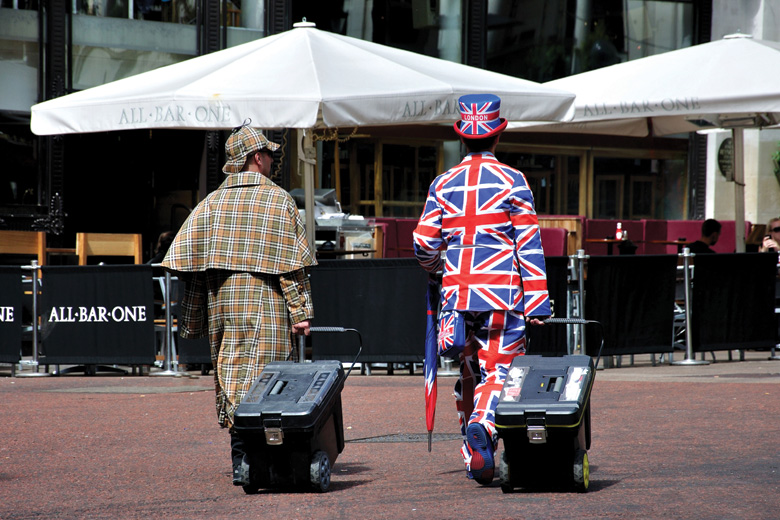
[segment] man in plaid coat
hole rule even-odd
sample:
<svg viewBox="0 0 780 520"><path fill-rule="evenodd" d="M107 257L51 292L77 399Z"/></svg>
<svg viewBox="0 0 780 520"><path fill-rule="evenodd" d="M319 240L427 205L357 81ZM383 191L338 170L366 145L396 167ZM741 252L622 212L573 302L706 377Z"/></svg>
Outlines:
<svg viewBox="0 0 780 520"><path fill-rule="evenodd" d="M233 466L233 484L249 486L249 462L243 441L232 428L234 411L268 362L286 359L296 351L289 332L308 335L313 311L310 284L306 270L316 262L307 242L303 224L292 197L268 178L273 162L273 153L280 145L268 141L263 133L244 125L233 132L226 143L227 161L223 169L228 176L221 186L198 204L178 233L163 262L163 266L188 281L181 304L180 335L185 338L209 337L215 379L217 416L220 426L230 429Z"/></svg>
<svg viewBox="0 0 780 520"><path fill-rule="evenodd" d="M498 161L494 154L500 134L508 124L500 115L500 98L490 94L463 95L458 101L462 120L455 123L455 129L469 153L459 164L436 178L430 186L425 206L414 233L414 249L418 261L431 275L442 271L441 308L439 318L438 353L460 360L460 376L455 387L456 405L464 441L461 451L469 477L488 485L494 477L494 454L498 439L495 429L495 410L500 392L513 358L525 353L525 321L539 325L550 313L543 253L533 197L525 176L521 172Z"/></svg>

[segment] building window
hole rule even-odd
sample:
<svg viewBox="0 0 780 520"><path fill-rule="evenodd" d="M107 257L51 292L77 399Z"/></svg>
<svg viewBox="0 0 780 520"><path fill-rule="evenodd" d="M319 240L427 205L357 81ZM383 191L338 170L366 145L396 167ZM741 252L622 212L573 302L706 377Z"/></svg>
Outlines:
<svg viewBox="0 0 780 520"><path fill-rule="evenodd" d="M488 0L487 69L494 71L539 82L543 82L622 62L689 46L693 43L694 19L694 6L691 1L605 0L550 0L543 2L531 0L506 1L502 0Z"/></svg>
<svg viewBox="0 0 780 520"><path fill-rule="evenodd" d="M334 153L335 144L331 141L322 143L320 178L318 182L319 187L336 189L336 194L344 212L370 217L419 218L427 196L428 187L439 171L440 146L429 142L404 142L387 139L352 139L338 144L338 154ZM333 174L337 169L341 172L338 178Z"/></svg>
<svg viewBox="0 0 780 520"><path fill-rule="evenodd" d="M575 215L580 214L579 201L579 192L580 184L579 180L581 157L577 155L569 155L552 152L548 153L538 153L521 151L516 147L512 147L508 150L501 145L496 154L498 159L506 164L523 172L531 188L534 198L536 212L541 215Z"/></svg>
<svg viewBox="0 0 780 520"><path fill-rule="evenodd" d="M291 3L291 14L294 23L303 19L316 24L319 29L340 34L455 62L462 62L462 2L457 0L336 0L325 2L321 0L297 0Z"/></svg>
<svg viewBox="0 0 780 520"><path fill-rule="evenodd" d="M437 150L435 146L423 145L383 144L382 189L382 211L384 216L393 217L418 218L422 212L430 184L438 173L436 169L437 159Z"/></svg>
<svg viewBox="0 0 780 520"><path fill-rule="evenodd" d="M0 157L3 157L3 164L0 168L0 207L19 206L35 206L41 203L40 198L40 189L38 173L37 138L31 132L23 120L14 121L11 116L3 116L0 120Z"/></svg>
<svg viewBox="0 0 780 520"><path fill-rule="evenodd" d="M598 156L594 158L594 218L603 219L652 219L683 220L687 214L685 197L687 160L684 154L661 159L641 158L619 158Z"/></svg>

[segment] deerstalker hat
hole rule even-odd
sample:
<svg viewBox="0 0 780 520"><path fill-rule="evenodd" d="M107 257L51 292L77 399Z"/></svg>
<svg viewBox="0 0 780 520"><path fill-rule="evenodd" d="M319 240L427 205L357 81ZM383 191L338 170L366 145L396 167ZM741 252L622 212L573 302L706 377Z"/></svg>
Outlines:
<svg viewBox="0 0 780 520"><path fill-rule="evenodd" d="M260 131L245 125L234 130L226 142L225 149L227 161L223 168L223 172L228 173L236 173L240 171L246 160L246 156L250 154L264 149L268 149L272 152L278 149L280 145L270 141Z"/></svg>
<svg viewBox="0 0 780 520"><path fill-rule="evenodd" d="M459 97L459 107L462 119L454 124L455 131L464 138L477 139L490 137L503 131L507 125L506 119L499 117L501 99L497 96L492 94L470 94Z"/></svg>

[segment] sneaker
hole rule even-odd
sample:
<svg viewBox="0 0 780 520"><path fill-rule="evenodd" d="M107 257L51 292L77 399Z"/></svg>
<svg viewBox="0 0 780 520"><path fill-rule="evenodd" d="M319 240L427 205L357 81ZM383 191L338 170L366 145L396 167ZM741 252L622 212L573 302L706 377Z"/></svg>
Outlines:
<svg viewBox="0 0 780 520"><path fill-rule="evenodd" d="M494 452L492 440L483 426L478 423L472 423L467 428L467 441L471 451L471 459L469 477L472 478L482 485L488 485L492 482L494 475Z"/></svg>

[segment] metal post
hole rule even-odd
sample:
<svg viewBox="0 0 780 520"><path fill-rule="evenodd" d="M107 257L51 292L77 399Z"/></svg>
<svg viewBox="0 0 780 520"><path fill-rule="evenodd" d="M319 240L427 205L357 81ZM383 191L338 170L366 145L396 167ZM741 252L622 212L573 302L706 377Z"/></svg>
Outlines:
<svg viewBox="0 0 780 520"><path fill-rule="evenodd" d="M38 270L40 269L37 260L33 260L30 266L22 266L22 269L30 269L32 272L31 286L32 286L32 360L30 363L33 372L15 374L18 377L32 377L49 376L50 374L46 372L39 372L39 359L38 323L39 319L38 312Z"/></svg>
<svg viewBox="0 0 780 520"><path fill-rule="evenodd" d="M780 356L776 353L778 349L779 347L780 349L780 343L772 347L770 351L770 355L768 359L771 360L780 360ZM776 318L780 312L780 308L776 307L775 308L775 312Z"/></svg>
<svg viewBox="0 0 780 520"><path fill-rule="evenodd" d="M744 178L744 128L734 128L732 131L733 153L732 154L733 168L735 220L735 252L745 252L745 210L744 193L745 189Z"/></svg>
<svg viewBox="0 0 780 520"><path fill-rule="evenodd" d="M577 251L578 287L579 296L578 307L578 318L584 319L585 294L584 279L585 279L584 272L585 260L589 258L584 249L580 249ZM581 353L586 355L587 351L586 348L585 325L581 324L579 326L578 324L580 337Z"/></svg>
<svg viewBox="0 0 780 520"><path fill-rule="evenodd" d="M577 263L575 255L569 255L567 269L566 308L565 317L573 316L576 305L574 299L577 292L572 285L578 281ZM567 352L570 356L575 353L577 347L578 335L573 329L573 325L566 325L566 336Z"/></svg>
<svg viewBox="0 0 780 520"><path fill-rule="evenodd" d="M163 370L149 375L164 376L174 376L178 377L182 375L176 370L172 368L173 347L172 342L173 327L171 309L171 272L165 271L165 293L164 297L165 311L165 320L166 328L164 336L164 353Z"/></svg>
<svg viewBox="0 0 780 520"><path fill-rule="evenodd" d="M693 352L693 348L691 324L691 292L690 259L696 255L689 252L691 250L686 246L682 253L684 268L684 290L685 312L686 344L686 359L682 361L677 361L670 363L673 365L705 365L710 363L703 359L697 361Z"/></svg>
<svg viewBox="0 0 780 520"><path fill-rule="evenodd" d="M306 336L302 334L298 336L299 346L299 357L298 362L302 364L305 360L305 354Z"/></svg>

